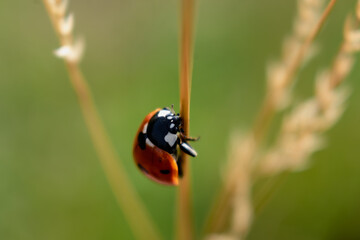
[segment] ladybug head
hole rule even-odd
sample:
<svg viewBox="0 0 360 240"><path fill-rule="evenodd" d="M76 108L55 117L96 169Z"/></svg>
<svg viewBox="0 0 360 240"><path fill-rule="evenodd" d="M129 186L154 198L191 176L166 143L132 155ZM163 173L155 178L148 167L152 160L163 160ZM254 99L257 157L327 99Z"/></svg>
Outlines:
<svg viewBox="0 0 360 240"><path fill-rule="evenodd" d="M177 134L175 133L180 132L181 124L182 124L182 120L180 116L178 115L170 114L167 116L168 124L168 130L170 133Z"/></svg>

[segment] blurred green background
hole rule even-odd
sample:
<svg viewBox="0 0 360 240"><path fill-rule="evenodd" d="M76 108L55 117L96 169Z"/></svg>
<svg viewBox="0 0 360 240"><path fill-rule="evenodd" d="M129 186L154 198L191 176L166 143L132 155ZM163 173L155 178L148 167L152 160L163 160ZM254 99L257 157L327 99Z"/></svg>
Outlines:
<svg viewBox="0 0 360 240"><path fill-rule="evenodd" d="M132 239L133 237L109 187L97 158L82 118L75 94L69 83L67 73L61 60L55 58L51 52L59 45L41 1L0 1L0 239L16 240L21 239ZM176 189L151 182L138 171L133 163L131 151L134 135L144 116L153 109L174 104L178 110L178 0L114 0L102 1L70 1L70 11L75 13L76 33L85 37L87 45L82 67L92 89L100 113L125 167L165 239L173 238L176 196ZM251 125L263 97L266 63L280 55L282 40L290 31L296 7L296 0L222 0L199 1L198 9L191 111L191 132L193 136L201 135L201 141L193 144L200 156L191 161L192 167L194 210L196 217L196 231L199 236L213 199L220 185L221 170L225 163L229 134L236 128L246 129ZM312 156L312 166L308 170L290 175L255 221L248 239L360 239L360 92L360 64L356 63L348 83L353 88L346 112L340 122L327 133L328 147ZM354 10L356 0L339 1L317 41L321 51L302 71L295 92L295 99L300 100L313 94L314 77L318 70L330 64L342 38L342 26L346 15Z"/></svg>

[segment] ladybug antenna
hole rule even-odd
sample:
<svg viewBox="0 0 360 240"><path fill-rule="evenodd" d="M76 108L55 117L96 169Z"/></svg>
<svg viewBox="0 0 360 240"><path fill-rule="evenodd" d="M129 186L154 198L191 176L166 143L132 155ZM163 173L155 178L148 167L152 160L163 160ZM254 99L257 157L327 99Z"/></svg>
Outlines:
<svg viewBox="0 0 360 240"><path fill-rule="evenodd" d="M173 114L177 114L176 113L174 109L174 104L171 104L171 108L170 109Z"/></svg>

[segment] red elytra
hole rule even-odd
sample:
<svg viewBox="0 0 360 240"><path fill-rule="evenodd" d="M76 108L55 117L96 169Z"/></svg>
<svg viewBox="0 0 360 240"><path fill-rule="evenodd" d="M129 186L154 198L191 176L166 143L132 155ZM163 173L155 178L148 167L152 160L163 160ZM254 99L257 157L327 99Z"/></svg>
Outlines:
<svg viewBox="0 0 360 240"><path fill-rule="evenodd" d="M133 152L134 160L136 164L143 173L149 178L159 183L169 185L178 185L179 181L178 167L175 158L169 153L161 149L154 145L146 144L145 149L142 149L139 144L138 136L143 130L145 126L155 114L162 109L158 108L148 114L142 122L137 132L134 143L133 148ZM161 172L162 169L166 169L165 172Z"/></svg>

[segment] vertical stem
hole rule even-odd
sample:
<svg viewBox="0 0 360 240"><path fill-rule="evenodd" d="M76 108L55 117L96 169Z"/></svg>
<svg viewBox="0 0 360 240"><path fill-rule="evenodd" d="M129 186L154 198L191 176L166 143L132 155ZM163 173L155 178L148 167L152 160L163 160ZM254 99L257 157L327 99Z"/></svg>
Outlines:
<svg viewBox="0 0 360 240"><path fill-rule="evenodd" d="M190 103L192 68L192 57L193 53L192 49L193 39L194 11L194 0L181 0L181 26L180 49L180 114L183 119L183 127L185 135L189 135ZM178 194L178 209L177 238L180 240L189 240L193 239L193 230L191 192L190 167L188 163L188 155L181 153L180 160L182 163L184 175L183 179L180 182Z"/></svg>
<svg viewBox="0 0 360 240"><path fill-rule="evenodd" d="M101 119L95 107L91 92L81 72L76 63L66 62L67 67L72 85L77 95L84 118L96 151L110 186L123 213L136 239L142 240L149 239L162 239L156 230L143 204L140 200L131 183L128 176L119 161L118 157L102 123Z"/></svg>
<svg viewBox="0 0 360 240"><path fill-rule="evenodd" d="M65 58L65 64L67 68L70 80L77 96L81 110L93 144L111 189L115 196L118 204L128 223L136 239L143 240L148 239L155 240L162 239L147 212L145 207L133 187L107 134L103 123L95 106L91 91L81 71L77 61L70 61ZM73 39L72 34L61 34L59 21L61 23L65 17L65 11L60 15L55 11L58 5L54 5L52 1L44 0L43 1L56 33L62 46L69 45L73 45ZM62 4L63 0L56 0L56 4Z"/></svg>

